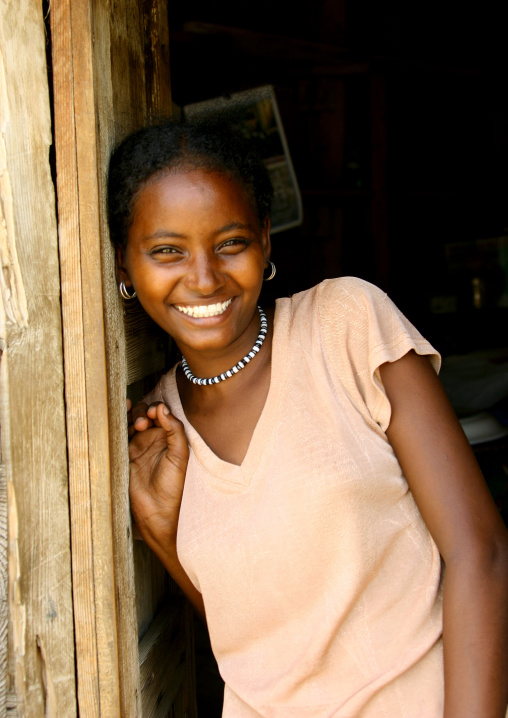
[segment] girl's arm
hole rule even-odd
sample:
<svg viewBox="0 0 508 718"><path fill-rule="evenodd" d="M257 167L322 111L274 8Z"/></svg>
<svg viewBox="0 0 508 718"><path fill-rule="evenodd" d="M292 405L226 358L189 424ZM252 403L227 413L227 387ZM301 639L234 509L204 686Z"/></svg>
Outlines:
<svg viewBox="0 0 508 718"><path fill-rule="evenodd" d="M395 452L423 518L439 549L445 565L443 633L445 688L445 718L504 718L508 699L508 534L483 478L467 440L439 381L427 359L411 352L398 361L381 365L380 373L392 410L387 436Z"/></svg>
<svg viewBox="0 0 508 718"><path fill-rule="evenodd" d="M141 536L158 557L171 576L184 592L201 618L205 621L205 612L202 597L192 583L178 559L176 547L177 528L189 453L187 441L181 422L172 415L163 403L148 407L145 418L147 426L144 430L135 432L129 444L130 472L130 492L131 510Z"/></svg>

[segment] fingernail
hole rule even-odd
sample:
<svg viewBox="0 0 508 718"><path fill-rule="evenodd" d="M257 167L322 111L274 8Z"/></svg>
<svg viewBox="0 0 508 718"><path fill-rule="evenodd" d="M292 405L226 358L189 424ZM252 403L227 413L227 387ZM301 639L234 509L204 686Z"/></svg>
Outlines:
<svg viewBox="0 0 508 718"><path fill-rule="evenodd" d="M170 414L170 413L169 409L165 406L164 405L163 412L165 416L166 414L166 416Z"/></svg>

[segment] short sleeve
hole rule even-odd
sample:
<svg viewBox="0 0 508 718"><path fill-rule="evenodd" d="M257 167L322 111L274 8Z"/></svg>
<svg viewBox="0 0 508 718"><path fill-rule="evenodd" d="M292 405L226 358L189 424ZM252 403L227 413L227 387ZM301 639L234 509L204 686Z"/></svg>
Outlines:
<svg viewBox="0 0 508 718"><path fill-rule="evenodd" d="M327 357L335 374L341 382L353 401L364 405L373 421L385 432L389 424L391 415L391 408L380 377L379 368L383 363L396 361L413 349L417 354L428 356L436 372L440 369L440 356L436 351L400 311L384 292L372 284L352 277L324 281L319 288L318 298L320 323Z"/></svg>
<svg viewBox="0 0 508 718"><path fill-rule="evenodd" d="M159 381L157 385L146 395L141 400L149 406L149 405L155 402L162 401L164 400L161 388L161 381Z"/></svg>
<svg viewBox="0 0 508 718"><path fill-rule="evenodd" d="M171 378L174 372L175 367L161 377L155 387L147 394L141 400L148 405L157 402L164 402L171 408L170 402L168 400L168 396L171 393L169 388L171 384Z"/></svg>

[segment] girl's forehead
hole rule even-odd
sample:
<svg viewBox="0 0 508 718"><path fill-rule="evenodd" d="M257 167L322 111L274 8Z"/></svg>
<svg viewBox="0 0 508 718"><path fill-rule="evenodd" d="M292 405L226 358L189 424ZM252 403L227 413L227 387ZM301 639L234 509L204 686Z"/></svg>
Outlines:
<svg viewBox="0 0 508 718"><path fill-rule="evenodd" d="M142 187L137 196L133 208L131 231L136 226L150 224L193 220L200 216L211 219L219 215L254 225L257 221L257 215L244 188L227 173L200 169L190 169L183 171L177 171L161 174Z"/></svg>
<svg viewBox="0 0 508 718"><path fill-rule="evenodd" d="M160 171L149 177L144 186L148 186L167 181L175 186L189 184L199 184L203 183L213 185L221 185L225 183L231 185L235 186L240 189L244 186L234 178L230 172L224 169L202 166L186 165L167 168Z"/></svg>
<svg viewBox="0 0 508 718"><path fill-rule="evenodd" d="M252 205L245 189L229 173L197 168L186 168L163 173L158 173L142 186L136 197L134 204L134 216L148 204L165 207L209 203L221 203L241 205L253 211Z"/></svg>

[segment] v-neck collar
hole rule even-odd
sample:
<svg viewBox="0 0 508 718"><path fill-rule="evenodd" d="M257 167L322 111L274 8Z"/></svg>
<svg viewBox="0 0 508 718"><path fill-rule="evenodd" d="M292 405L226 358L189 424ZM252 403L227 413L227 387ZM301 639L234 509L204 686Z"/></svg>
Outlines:
<svg viewBox="0 0 508 718"><path fill-rule="evenodd" d="M181 401L176 381L176 365L169 374L163 388L165 398L174 414L184 425L191 452L203 470L208 474L223 481L247 487L259 466L277 415L287 376L287 359L288 347L287 336L289 328L290 298L283 298L276 301L273 332L270 385L264 406L254 430L245 456L241 465L232 464L219 458L206 443L198 432L187 419Z"/></svg>

